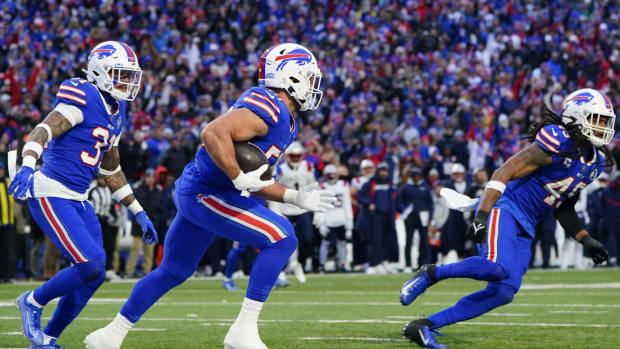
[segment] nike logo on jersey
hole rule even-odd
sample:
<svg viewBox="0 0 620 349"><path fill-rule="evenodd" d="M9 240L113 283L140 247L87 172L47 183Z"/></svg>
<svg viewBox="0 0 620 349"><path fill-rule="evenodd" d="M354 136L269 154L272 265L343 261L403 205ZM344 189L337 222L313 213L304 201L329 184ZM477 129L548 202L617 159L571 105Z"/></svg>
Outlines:
<svg viewBox="0 0 620 349"><path fill-rule="evenodd" d="M553 129L551 130L554 136L557 137L558 136L558 132L557 134L556 131Z"/></svg>
<svg viewBox="0 0 620 349"><path fill-rule="evenodd" d="M265 89L265 90L267 94L271 99L275 99L275 93L268 89Z"/></svg>
<svg viewBox="0 0 620 349"><path fill-rule="evenodd" d="M475 225L477 224L475 223L474 222L473 226L475 233L478 233L478 231L484 228L484 225L482 224Z"/></svg>
<svg viewBox="0 0 620 349"><path fill-rule="evenodd" d="M78 83L71 80L70 81L70 82L72 85L77 87L78 85Z"/></svg>
<svg viewBox="0 0 620 349"><path fill-rule="evenodd" d="M429 339L425 337L420 329L418 331L423 343L425 346L428 345Z"/></svg>

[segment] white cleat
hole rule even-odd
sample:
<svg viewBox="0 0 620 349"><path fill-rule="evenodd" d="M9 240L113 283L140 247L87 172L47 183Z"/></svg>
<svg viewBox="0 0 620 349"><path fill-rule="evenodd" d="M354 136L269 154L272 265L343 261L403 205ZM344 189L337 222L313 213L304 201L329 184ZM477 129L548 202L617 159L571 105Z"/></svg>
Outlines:
<svg viewBox="0 0 620 349"><path fill-rule="evenodd" d="M88 349L120 349L121 343L122 345L123 338L118 339L117 336L112 335L106 331L105 327L90 333L84 340L85 348Z"/></svg>
<svg viewBox="0 0 620 349"><path fill-rule="evenodd" d="M305 283L306 281L306 277L303 268L300 263L296 263L296 264L293 269L296 277L300 283Z"/></svg>
<svg viewBox="0 0 620 349"><path fill-rule="evenodd" d="M238 327L233 324L229 330L224 340L224 349L269 349L261 340L259 336L257 327L251 328L247 328L243 329Z"/></svg>

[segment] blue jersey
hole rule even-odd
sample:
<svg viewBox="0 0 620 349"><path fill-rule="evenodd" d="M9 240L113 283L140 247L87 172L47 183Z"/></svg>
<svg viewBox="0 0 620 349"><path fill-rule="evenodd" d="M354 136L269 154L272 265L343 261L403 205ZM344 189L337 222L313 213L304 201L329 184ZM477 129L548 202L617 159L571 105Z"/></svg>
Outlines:
<svg viewBox="0 0 620 349"><path fill-rule="evenodd" d="M509 182L503 195L497 203L495 207L507 209L528 233L533 237L535 232L534 227L546 214L554 210L567 198L579 195L580 191L597 178L604 168L605 164L605 158L602 152L593 146L588 159L580 158L574 160L566 156L567 152L574 151L574 143L564 128L559 125L546 125L538 133L535 140L536 144L552 156L552 163L542 167L527 176Z"/></svg>
<svg viewBox="0 0 620 349"><path fill-rule="evenodd" d="M265 154L269 161L269 165L273 166L284 151L294 140L298 132L298 126L294 116L289 112L284 102L272 90L262 87L254 87L244 92L234 104L231 109L247 108L263 120L268 125L268 133L264 136L257 136L248 141L259 147ZM200 147L193 162L188 165L183 174L183 181L179 181L177 189L181 191L187 190L193 192L200 188L219 188L229 190L236 190L231 180L213 161L204 147Z"/></svg>
<svg viewBox="0 0 620 349"><path fill-rule="evenodd" d="M67 132L49 142L42 155L43 163L41 171L44 175L61 183L69 189L82 194L88 190L90 183L97 173L104 152L110 150L113 145L118 143L125 117L126 102L113 100L113 103L119 103L114 107L115 111L111 112L103 96L96 86L86 80L74 78L63 81L56 96L56 110L64 106L66 111L68 105L75 107L81 112L81 116L76 118L74 111L78 112L74 108L68 107L67 117L74 126Z"/></svg>

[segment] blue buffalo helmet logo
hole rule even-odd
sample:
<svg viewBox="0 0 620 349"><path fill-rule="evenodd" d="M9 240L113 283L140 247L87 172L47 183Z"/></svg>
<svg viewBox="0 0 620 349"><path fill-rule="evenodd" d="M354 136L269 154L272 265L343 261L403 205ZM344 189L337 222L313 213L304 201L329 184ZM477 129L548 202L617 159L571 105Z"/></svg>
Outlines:
<svg viewBox="0 0 620 349"><path fill-rule="evenodd" d="M574 96L568 100L567 99L567 103L569 102L573 102L577 105L581 105L585 103L590 102L594 97L591 93L587 92L584 92Z"/></svg>
<svg viewBox="0 0 620 349"><path fill-rule="evenodd" d="M286 54L276 57L275 61L280 62L276 68L276 72L277 71L281 70L288 62L293 61L299 65L302 66L311 62L312 58L311 54L307 51L303 49L299 48L289 52Z"/></svg>
<svg viewBox="0 0 620 349"><path fill-rule="evenodd" d="M89 58L94 55L98 55L97 58L100 59L107 57L113 54L116 50L116 48L112 45L105 45L95 49L90 53Z"/></svg>

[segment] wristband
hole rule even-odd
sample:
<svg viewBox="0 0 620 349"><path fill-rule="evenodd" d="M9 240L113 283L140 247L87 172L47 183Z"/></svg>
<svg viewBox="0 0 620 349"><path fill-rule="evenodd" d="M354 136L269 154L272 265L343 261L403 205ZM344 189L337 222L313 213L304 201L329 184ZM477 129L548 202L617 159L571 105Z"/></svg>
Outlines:
<svg viewBox="0 0 620 349"><path fill-rule="evenodd" d="M50 129L49 125L43 123L39 123L35 128L35 129L41 127L39 128L44 128L42 129L46 130L48 137L46 141L46 143L50 142L52 139L53 138L51 129Z"/></svg>
<svg viewBox="0 0 620 349"><path fill-rule="evenodd" d="M134 215L142 211L144 211L142 207L139 203L138 200L134 200L128 207L127 205L128 210Z"/></svg>
<svg viewBox="0 0 620 349"><path fill-rule="evenodd" d="M493 181L490 181L486 184L485 189L493 189L498 191L503 194L506 188L506 184L503 183L499 181L491 180Z"/></svg>
<svg viewBox="0 0 620 349"><path fill-rule="evenodd" d="M37 160L34 156L30 155L28 155L24 157L22 163L22 167L25 166L34 169L36 165Z"/></svg>
<svg viewBox="0 0 620 349"><path fill-rule="evenodd" d="M297 198L298 191L296 190L291 189L287 188L284 193L283 196L283 202L286 203L295 203Z"/></svg>
<svg viewBox="0 0 620 349"><path fill-rule="evenodd" d="M100 167L99 169L99 173L105 176L110 176L120 171L121 170L121 166L119 164L116 169L111 170L107 170Z"/></svg>
<svg viewBox="0 0 620 349"><path fill-rule="evenodd" d="M32 141L30 141L25 144L22 150L22 156L26 157L25 153L28 151L32 151L37 155L36 159L40 157L42 152L43 152L43 147L39 143Z"/></svg>
<svg viewBox="0 0 620 349"><path fill-rule="evenodd" d="M129 195L134 193L133 192L129 184L126 184L126 185L120 188L112 194L113 198L120 202L123 199Z"/></svg>

